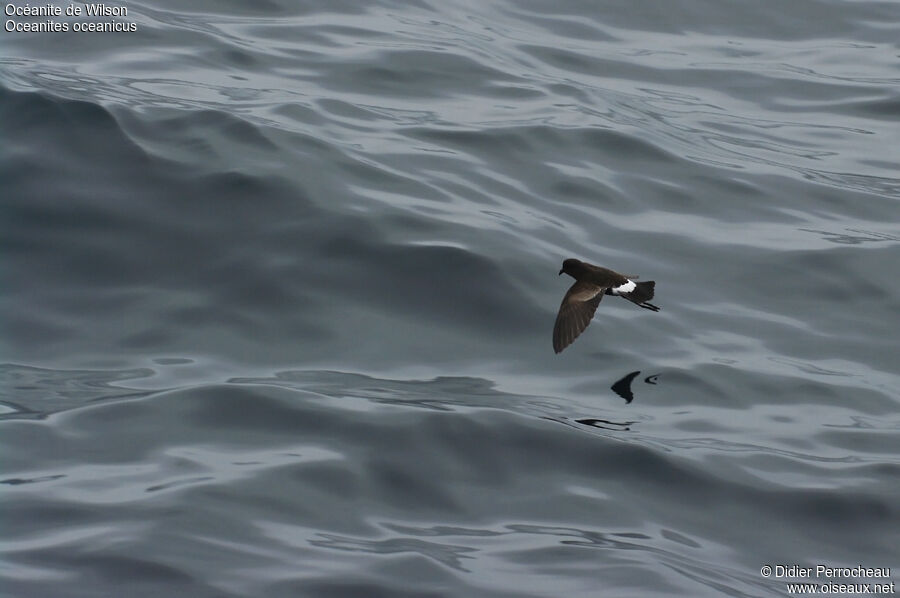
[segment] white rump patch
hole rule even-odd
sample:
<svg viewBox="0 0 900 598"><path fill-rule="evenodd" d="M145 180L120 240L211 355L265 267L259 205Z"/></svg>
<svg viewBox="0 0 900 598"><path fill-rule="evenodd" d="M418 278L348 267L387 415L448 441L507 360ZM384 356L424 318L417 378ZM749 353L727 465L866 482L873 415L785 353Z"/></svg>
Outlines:
<svg viewBox="0 0 900 598"><path fill-rule="evenodd" d="M636 287L636 283L630 280L629 279L626 283L619 286L611 289L614 294L618 295L631 293Z"/></svg>

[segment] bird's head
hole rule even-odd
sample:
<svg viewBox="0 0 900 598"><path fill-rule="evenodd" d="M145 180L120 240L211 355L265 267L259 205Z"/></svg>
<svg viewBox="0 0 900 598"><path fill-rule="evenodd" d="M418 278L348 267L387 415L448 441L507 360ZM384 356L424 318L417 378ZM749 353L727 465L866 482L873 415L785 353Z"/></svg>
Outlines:
<svg viewBox="0 0 900 598"><path fill-rule="evenodd" d="M569 258L564 261L558 275L566 273L574 277L574 273L578 268L581 264L580 260Z"/></svg>

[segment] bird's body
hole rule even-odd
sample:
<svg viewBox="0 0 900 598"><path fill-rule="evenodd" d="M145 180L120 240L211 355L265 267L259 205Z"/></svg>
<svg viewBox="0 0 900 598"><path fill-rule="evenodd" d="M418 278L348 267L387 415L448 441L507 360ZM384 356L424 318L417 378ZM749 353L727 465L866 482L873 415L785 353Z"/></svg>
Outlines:
<svg viewBox="0 0 900 598"><path fill-rule="evenodd" d="M575 259L566 259L559 274L566 273L576 280L563 298L555 323L553 335L554 352L559 353L575 340L589 324L603 295L618 295L646 309L658 312L660 308L648 302L654 297L655 281L635 282L636 276L627 276L606 268L594 265Z"/></svg>

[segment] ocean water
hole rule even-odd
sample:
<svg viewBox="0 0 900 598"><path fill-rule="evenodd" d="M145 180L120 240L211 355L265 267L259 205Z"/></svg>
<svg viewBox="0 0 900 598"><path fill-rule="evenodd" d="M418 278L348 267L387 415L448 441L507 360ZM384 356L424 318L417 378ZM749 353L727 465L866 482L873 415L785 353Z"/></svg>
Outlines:
<svg viewBox="0 0 900 598"><path fill-rule="evenodd" d="M560 2L208 1L137 0L122 17L4 17L7 22L66 22L70 32L0 33L0 501L0 595L18 597L405 597L788 596L787 582L900 583L900 3L873 0ZM569 256L656 281L657 314L608 297L584 335L558 356L550 344L555 313L571 279L556 273ZM778 574L777 566L892 567L888 577ZM84 22L134 24L133 32L74 32Z"/></svg>

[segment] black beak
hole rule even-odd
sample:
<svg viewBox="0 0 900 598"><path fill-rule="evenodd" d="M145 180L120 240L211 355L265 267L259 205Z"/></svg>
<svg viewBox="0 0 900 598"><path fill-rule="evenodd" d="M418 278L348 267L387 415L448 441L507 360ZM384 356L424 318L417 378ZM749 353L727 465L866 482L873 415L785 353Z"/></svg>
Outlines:
<svg viewBox="0 0 900 598"><path fill-rule="evenodd" d="M558 274L559 275L561 275L564 271L565 270L561 269Z"/></svg>

